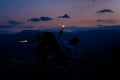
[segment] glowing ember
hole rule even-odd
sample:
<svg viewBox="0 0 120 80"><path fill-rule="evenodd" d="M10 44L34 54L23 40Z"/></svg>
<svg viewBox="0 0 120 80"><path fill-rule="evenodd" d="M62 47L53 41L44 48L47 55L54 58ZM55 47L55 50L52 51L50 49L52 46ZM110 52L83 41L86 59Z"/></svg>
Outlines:
<svg viewBox="0 0 120 80"><path fill-rule="evenodd" d="M66 27L64 26L66 25L62 25L62 28Z"/></svg>

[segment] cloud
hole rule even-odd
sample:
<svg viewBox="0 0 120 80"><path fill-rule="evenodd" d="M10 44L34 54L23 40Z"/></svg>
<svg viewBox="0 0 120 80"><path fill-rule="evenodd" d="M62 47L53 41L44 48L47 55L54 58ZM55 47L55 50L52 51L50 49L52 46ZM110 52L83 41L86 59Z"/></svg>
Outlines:
<svg viewBox="0 0 120 80"><path fill-rule="evenodd" d="M103 9L95 12L99 13L113 13L114 11L110 9Z"/></svg>
<svg viewBox="0 0 120 80"><path fill-rule="evenodd" d="M23 28L35 28L32 26L22 26L24 27L20 27Z"/></svg>
<svg viewBox="0 0 120 80"><path fill-rule="evenodd" d="M51 17L47 17L43 16L39 18L31 18L30 21L34 22L47 21L53 20ZM28 19L28 21L29 21L29 20Z"/></svg>
<svg viewBox="0 0 120 80"><path fill-rule="evenodd" d="M120 30L120 25L105 25L103 26L99 26L103 29L110 30L116 29L114 30Z"/></svg>
<svg viewBox="0 0 120 80"><path fill-rule="evenodd" d="M6 28L4 29L10 28L14 28L16 26L6 25L0 25L0 28Z"/></svg>
<svg viewBox="0 0 120 80"><path fill-rule="evenodd" d="M67 14L62 15L64 16L60 16L57 18L69 18L71 17Z"/></svg>
<svg viewBox="0 0 120 80"><path fill-rule="evenodd" d="M23 24L23 22L13 21L15 20L11 20L6 23L13 25L18 25Z"/></svg>
<svg viewBox="0 0 120 80"><path fill-rule="evenodd" d="M105 20L99 19L95 21L100 22L111 23L116 23L118 21L114 20L110 20L112 19Z"/></svg>
<svg viewBox="0 0 120 80"><path fill-rule="evenodd" d="M40 20L43 21L49 21L54 19L50 17L41 16L43 17L40 17Z"/></svg>
<svg viewBox="0 0 120 80"><path fill-rule="evenodd" d="M39 22L40 20L40 18L31 18L30 21L35 22Z"/></svg>
<svg viewBox="0 0 120 80"><path fill-rule="evenodd" d="M6 29L17 28L21 29L24 28L22 29L26 28L31 29L35 27L31 26L18 26L6 25L0 25L0 29Z"/></svg>

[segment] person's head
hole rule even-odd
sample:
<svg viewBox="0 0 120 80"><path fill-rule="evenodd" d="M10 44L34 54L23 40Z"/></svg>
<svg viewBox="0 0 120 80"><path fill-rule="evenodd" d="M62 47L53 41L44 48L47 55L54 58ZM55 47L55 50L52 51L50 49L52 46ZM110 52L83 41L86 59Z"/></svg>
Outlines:
<svg viewBox="0 0 120 80"><path fill-rule="evenodd" d="M42 36L41 33L37 33L36 36L36 40L41 40Z"/></svg>
<svg viewBox="0 0 120 80"><path fill-rule="evenodd" d="M43 32L43 39L48 41L49 40L56 40L56 38L52 32Z"/></svg>
<svg viewBox="0 0 120 80"><path fill-rule="evenodd" d="M79 43L79 39L75 36L71 39L70 38L69 44L70 42L70 45L74 46Z"/></svg>
<svg viewBox="0 0 120 80"><path fill-rule="evenodd" d="M47 46L53 50L55 50L57 54L59 51L59 44L55 35L51 32L43 32L43 38L44 42L48 45Z"/></svg>

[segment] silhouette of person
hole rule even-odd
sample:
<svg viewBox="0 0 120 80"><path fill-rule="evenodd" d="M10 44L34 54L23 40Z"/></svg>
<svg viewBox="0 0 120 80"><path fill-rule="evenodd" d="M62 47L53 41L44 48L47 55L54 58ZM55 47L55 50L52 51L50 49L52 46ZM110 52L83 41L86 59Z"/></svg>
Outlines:
<svg viewBox="0 0 120 80"><path fill-rule="evenodd" d="M75 45L77 45L78 44L80 40L79 41L78 37L74 36L68 41L66 41L64 40L62 34L63 36L63 31L62 29L59 33L59 38L60 42L61 50L63 53L69 53L74 49Z"/></svg>
<svg viewBox="0 0 120 80"><path fill-rule="evenodd" d="M38 33L36 36L36 41L34 41L38 43L36 47L36 55L37 59L40 59L41 57L41 60L44 54L42 53L45 53L45 44L42 38L42 34Z"/></svg>
<svg viewBox="0 0 120 80"><path fill-rule="evenodd" d="M70 51L73 47L75 45L80 41L76 38L78 37L74 37L67 43L69 44L65 44L64 41L61 43L59 43L55 35L51 32L43 32L42 36L41 34L37 34L36 37L36 41L38 44L36 48L36 55L39 60L40 60L42 69L43 69L44 71L47 66L49 61L48 60L49 56L52 54L54 54L54 58L51 60L55 61L56 65L58 65L58 69L62 64L67 71L68 66L67 68L67 58L65 54L66 53L70 52ZM61 44L63 44L62 46L62 50L60 47Z"/></svg>
<svg viewBox="0 0 120 80"><path fill-rule="evenodd" d="M38 44L36 48L36 55L38 59L39 59L41 63L41 66L44 70L47 66L49 61L48 60L49 56L52 54L57 54L55 53L59 54L60 52L59 45L57 40L53 33L49 32L43 32L42 36L39 34L36 35L36 40Z"/></svg>
<svg viewBox="0 0 120 80"><path fill-rule="evenodd" d="M68 58L67 59L68 56L68 54L69 56L72 52L75 46L75 45L79 43L79 39L75 36L74 36L68 41L66 41L64 40L62 34L63 36L63 31L62 29L59 33L59 39L58 37L59 41L60 47L63 57L62 55L64 69L68 72L69 70L70 72L68 65L68 60L67 62Z"/></svg>
<svg viewBox="0 0 120 80"><path fill-rule="evenodd" d="M44 32L43 34L43 38L46 43L47 47L47 49L46 54L49 55L53 54L54 57L50 60L52 61L53 63L54 61L57 66L58 70L60 70L60 67L59 69L60 65L62 65L64 61L63 61L62 57L63 59L63 54L61 52L60 48L59 43L56 37L53 33L49 32Z"/></svg>
<svg viewBox="0 0 120 80"><path fill-rule="evenodd" d="M42 67L37 69L41 69L41 72L45 71L44 70L45 63L45 59L46 55L45 57L46 50L45 47L46 49L45 41L44 43L43 37L41 33L37 33L39 34L36 34L36 38L35 42L37 42L37 45L35 51L35 55L38 61L39 62L41 63L37 64L41 66Z"/></svg>
<svg viewBox="0 0 120 80"><path fill-rule="evenodd" d="M61 50L59 50L59 45L57 39L53 33L51 32L44 32L43 35L43 39L46 43L47 52L48 54L53 53L57 53Z"/></svg>

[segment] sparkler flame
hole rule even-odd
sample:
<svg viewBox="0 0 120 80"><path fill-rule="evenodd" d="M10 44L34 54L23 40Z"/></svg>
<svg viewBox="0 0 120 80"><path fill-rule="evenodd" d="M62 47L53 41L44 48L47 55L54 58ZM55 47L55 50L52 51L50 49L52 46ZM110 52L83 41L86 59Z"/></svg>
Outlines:
<svg viewBox="0 0 120 80"><path fill-rule="evenodd" d="M66 27L64 26L66 25L62 25L62 28Z"/></svg>

